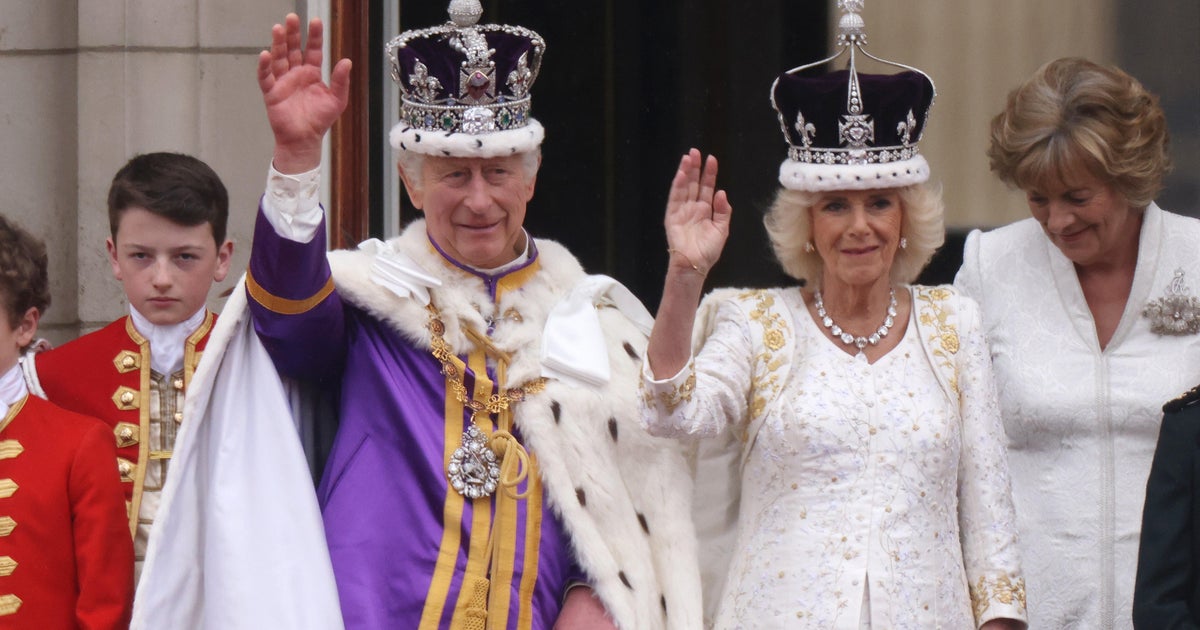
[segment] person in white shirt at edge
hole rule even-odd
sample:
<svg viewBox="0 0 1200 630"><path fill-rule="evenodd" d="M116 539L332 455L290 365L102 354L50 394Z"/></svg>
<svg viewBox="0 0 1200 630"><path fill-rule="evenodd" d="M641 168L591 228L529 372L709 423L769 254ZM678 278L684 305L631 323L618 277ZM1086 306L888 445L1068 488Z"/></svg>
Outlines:
<svg viewBox="0 0 1200 630"><path fill-rule="evenodd" d="M717 161L694 150L685 155L671 185L665 220L670 261L643 372L643 420L652 433L689 440L732 434L733 466L724 469L740 499L721 495L703 476L707 459L700 459L696 506L736 515L736 522L713 523L705 512L696 516L705 556L706 616L715 628L1024 628L1024 598L1003 438L988 354L975 303L947 287L909 286L943 239L941 198L916 147L935 93L929 77L916 70L887 74L858 74L853 61L857 38L842 37L850 56L850 69L814 76L803 74L816 63L787 72L776 81L771 95L792 151L781 167L781 189L765 220L777 258L802 287L714 292L696 311L706 273L717 261L728 234L731 207L724 192L716 190Z"/></svg>
<svg viewBox="0 0 1200 630"><path fill-rule="evenodd" d="M1013 489L1029 591L1029 615L1034 628L1130 628L1144 492L1162 416L1161 405L1200 381L1200 318L1193 296L1200 287L1200 221L1167 213L1153 203L1169 167L1166 119L1155 97L1126 72L1074 57L1049 62L1009 95L1005 109L992 120L989 156L997 177L1025 192L1032 217L986 233L975 231L968 236L956 286L979 301L996 375L1013 479Z"/></svg>

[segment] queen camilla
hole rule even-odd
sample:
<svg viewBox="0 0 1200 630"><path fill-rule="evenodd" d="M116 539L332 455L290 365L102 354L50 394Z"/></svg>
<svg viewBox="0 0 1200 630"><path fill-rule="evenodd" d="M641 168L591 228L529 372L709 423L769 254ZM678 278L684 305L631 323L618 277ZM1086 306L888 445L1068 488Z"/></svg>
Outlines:
<svg viewBox="0 0 1200 630"><path fill-rule="evenodd" d="M732 210L724 191L716 190L717 160L693 150L684 156L672 183L665 218L670 259L662 299L643 370L643 421L653 434L700 441L699 451L712 454L724 435L732 446L733 499L698 481L699 505L735 516L725 522L699 513L698 529L709 537L705 587L708 623L715 628L1024 628L1025 606L1003 433L988 352L975 303L950 288L910 285L944 238L940 191L928 183L929 166L917 149L935 93L929 76L903 65L896 74L859 74L855 63L864 46L860 1L845 0L837 56L789 71L776 79L771 95L790 151L780 170L781 189L765 220L776 257L799 286L714 292L697 309L706 273L717 261L726 239ZM847 68L826 74L814 69L845 54Z"/></svg>

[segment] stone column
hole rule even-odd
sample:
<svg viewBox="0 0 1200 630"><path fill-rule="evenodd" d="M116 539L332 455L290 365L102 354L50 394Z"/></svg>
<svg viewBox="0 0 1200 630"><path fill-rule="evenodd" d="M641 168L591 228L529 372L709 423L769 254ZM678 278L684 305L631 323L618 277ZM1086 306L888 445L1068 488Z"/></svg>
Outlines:
<svg viewBox="0 0 1200 630"><path fill-rule="evenodd" d="M73 337L77 322L78 286L76 279L77 226L76 153L76 2L64 0L29 2L25 0L0 0L0 124L0 135L3 139L0 161L0 212L47 241L52 304L41 324L43 335L57 342Z"/></svg>

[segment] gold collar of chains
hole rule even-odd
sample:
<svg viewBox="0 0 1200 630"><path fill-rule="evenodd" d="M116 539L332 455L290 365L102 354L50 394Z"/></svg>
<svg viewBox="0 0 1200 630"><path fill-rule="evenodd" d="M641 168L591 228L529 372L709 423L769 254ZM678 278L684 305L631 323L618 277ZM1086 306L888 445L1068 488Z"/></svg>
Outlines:
<svg viewBox="0 0 1200 630"><path fill-rule="evenodd" d="M500 387L498 393L492 394L484 401L476 400L468 393L463 380L463 376L454 362L455 355L449 344L444 340L445 326L436 307L431 304L427 306L430 317L428 325L431 335L432 354L442 365L442 372L448 379L457 401L472 409L472 422L478 413L498 414L509 410L512 405L523 400L528 396L544 391L548 378L540 377L518 387L507 389ZM468 334L494 351L501 359L501 365L507 363L508 355L493 348L485 338L465 328Z"/></svg>
<svg viewBox="0 0 1200 630"><path fill-rule="evenodd" d="M444 338L445 326L436 307L429 303L427 307L429 314L428 328L431 334L432 355L442 364L442 372L457 401L470 409L472 426L462 434L462 444L453 454L447 468L447 474L452 487L466 498L474 499L489 496L499 487L514 498L524 498L524 494L518 494L515 489L527 476L529 468L529 455L512 434L512 406L529 396L544 390L548 379L541 377L515 388L503 388L505 366L509 361L509 355L496 349L488 339L468 328L463 329L475 342L497 356L497 391L484 400L478 400L471 396L464 383L464 377L455 362L455 354ZM498 415L499 426L489 440L475 424L477 415L481 412Z"/></svg>

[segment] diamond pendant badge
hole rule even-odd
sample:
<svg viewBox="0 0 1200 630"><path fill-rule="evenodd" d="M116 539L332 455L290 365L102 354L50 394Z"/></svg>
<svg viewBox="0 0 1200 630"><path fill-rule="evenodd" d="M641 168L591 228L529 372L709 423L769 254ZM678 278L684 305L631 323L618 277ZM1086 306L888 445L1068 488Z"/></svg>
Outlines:
<svg viewBox="0 0 1200 630"><path fill-rule="evenodd" d="M473 499L489 496L495 492L500 475L500 469L498 459L488 444L488 440L482 431L472 425L462 436L462 445L454 451L447 467L447 474L451 487L462 496Z"/></svg>

